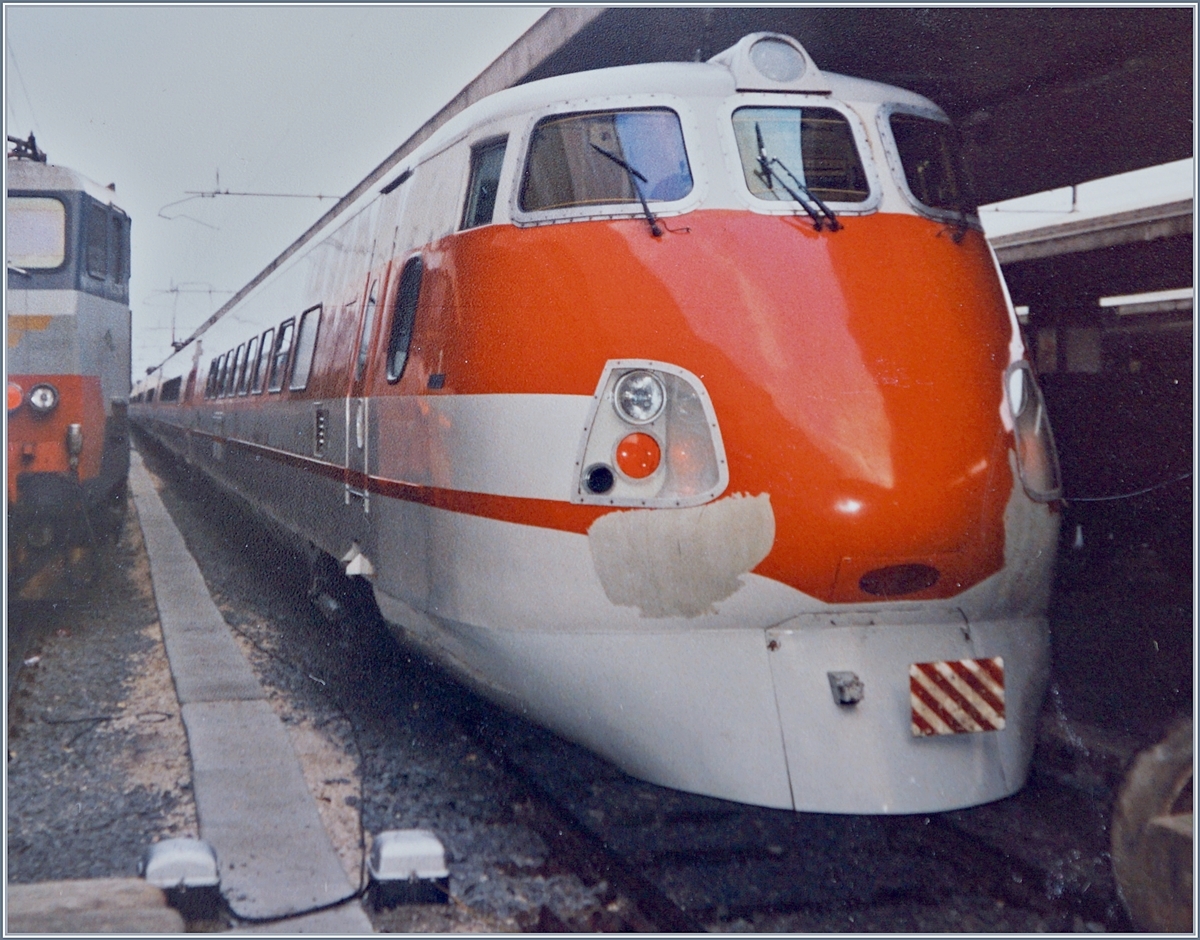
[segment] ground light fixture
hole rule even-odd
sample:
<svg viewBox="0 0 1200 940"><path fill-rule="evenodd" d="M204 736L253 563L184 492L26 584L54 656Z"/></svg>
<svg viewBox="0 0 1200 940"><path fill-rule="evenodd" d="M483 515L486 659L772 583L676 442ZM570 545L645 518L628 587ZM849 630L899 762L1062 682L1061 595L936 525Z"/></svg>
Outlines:
<svg viewBox="0 0 1200 940"><path fill-rule="evenodd" d="M204 840L193 838L171 838L159 841L148 847L138 865L138 870L146 882L163 890L169 903L188 921L207 919L215 914L221 903L219 869L215 849Z"/></svg>
<svg viewBox="0 0 1200 940"><path fill-rule="evenodd" d="M419 904L446 903L449 898L449 871L446 866L444 845L432 831L422 829L385 830L375 835L368 859L368 871L371 878L367 896L376 909L393 907L399 904Z"/></svg>

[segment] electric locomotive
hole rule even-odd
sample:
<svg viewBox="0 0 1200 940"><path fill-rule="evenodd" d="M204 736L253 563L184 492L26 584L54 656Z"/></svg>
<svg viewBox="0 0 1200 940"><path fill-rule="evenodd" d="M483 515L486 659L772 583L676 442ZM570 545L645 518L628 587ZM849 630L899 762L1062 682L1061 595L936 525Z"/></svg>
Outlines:
<svg viewBox="0 0 1200 940"><path fill-rule="evenodd" d="M1049 664L1047 607L1057 529L1058 468L1048 419L998 267L978 223L947 116L929 100L902 89L823 72L794 38L760 32L704 63L657 63L566 75L510 88L464 109L286 254L151 377L133 412L153 435L251 504L274 529L307 549L319 582L330 569L365 580L394 631L492 698L603 754L633 775L666 786L770 807L845 813L931 812L1009 796L1026 780Z"/></svg>
<svg viewBox="0 0 1200 940"><path fill-rule="evenodd" d="M90 577L95 542L111 525L123 505L129 455L127 408L130 388L129 217L114 203L114 187L102 187L72 170L49 164L31 134L27 141L8 138L6 226L8 572L11 596L32 601L55 596Z"/></svg>

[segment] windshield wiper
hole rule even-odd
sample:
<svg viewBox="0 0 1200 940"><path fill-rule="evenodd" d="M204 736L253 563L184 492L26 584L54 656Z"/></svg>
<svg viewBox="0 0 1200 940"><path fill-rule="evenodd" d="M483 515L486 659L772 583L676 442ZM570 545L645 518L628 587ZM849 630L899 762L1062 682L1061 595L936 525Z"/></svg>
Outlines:
<svg viewBox="0 0 1200 940"><path fill-rule="evenodd" d="M638 197L653 237L661 237L662 231L656 218L649 208L638 181L648 182L646 177L623 159L592 142L591 147L626 171Z"/></svg>
<svg viewBox="0 0 1200 940"><path fill-rule="evenodd" d="M795 202L803 208L812 220L816 231L821 231L823 226L823 217L828 220L830 231L838 231L841 227L835 215L822 200L810 191L792 172L783 162L776 157L767 156L760 125L755 123L758 150L759 176L770 190L774 190L773 182L777 180L781 186ZM776 165L789 176L797 189L792 189L780 176L771 169L772 164Z"/></svg>
<svg viewBox="0 0 1200 940"><path fill-rule="evenodd" d="M25 276L29 276L29 272L25 269L15 265L10 262L6 262L7 270L12 271Z"/></svg>

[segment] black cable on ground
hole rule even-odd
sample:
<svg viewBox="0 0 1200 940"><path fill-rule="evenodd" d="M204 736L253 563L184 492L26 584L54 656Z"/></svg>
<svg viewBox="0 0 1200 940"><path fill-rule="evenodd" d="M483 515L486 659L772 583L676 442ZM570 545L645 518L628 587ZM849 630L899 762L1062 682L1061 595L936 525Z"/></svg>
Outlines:
<svg viewBox="0 0 1200 940"><path fill-rule="evenodd" d="M358 782L358 804L357 809L359 837L360 863L359 887L349 895L314 907L279 915L258 917L240 914L226 901L230 913L241 922L248 924L268 924L324 912L365 897L369 886L366 870L365 828L363 821L364 797L363 782L365 759L354 723L340 702L331 701L337 717L344 720L350 728L350 737L357 755L359 767ZM305 678L312 679L329 691L332 698L336 697L327 683L319 679L306 669L264 646L254 637L227 621L229 627L266 656L298 673Z"/></svg>
<svg viewBox="0 0 1200 940"><path fill-rule="evenodd" d="M1084 497L1064 496L1063 500L1068 503L1077 502L1100 502L1122 500L1137 497L1174 484L1192 477L1192 471L1188 471L1173 478L1136 491L1108 496L1094 497Z"/></svg>

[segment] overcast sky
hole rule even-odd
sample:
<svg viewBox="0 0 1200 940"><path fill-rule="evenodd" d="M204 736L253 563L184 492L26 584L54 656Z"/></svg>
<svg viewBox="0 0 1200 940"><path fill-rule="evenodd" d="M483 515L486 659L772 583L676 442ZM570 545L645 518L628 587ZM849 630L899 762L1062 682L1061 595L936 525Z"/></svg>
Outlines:
<svg viewBox="0 0 1200 940"><path fill-rule="evenodd" d="M133 371L135 380L169 348L172 324L182 339L333 204L328 200L220 196L177 203L193 191L221 189L341 197L516 40L548 9L530 6L143 6L39 6L5 6L5 122L7 134L24 137L32 130L52 163L73 168L103 185L116 183L116 201L132 218Z"/></svg>

